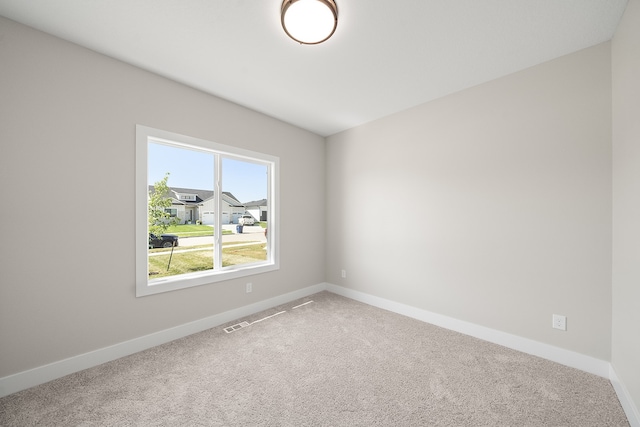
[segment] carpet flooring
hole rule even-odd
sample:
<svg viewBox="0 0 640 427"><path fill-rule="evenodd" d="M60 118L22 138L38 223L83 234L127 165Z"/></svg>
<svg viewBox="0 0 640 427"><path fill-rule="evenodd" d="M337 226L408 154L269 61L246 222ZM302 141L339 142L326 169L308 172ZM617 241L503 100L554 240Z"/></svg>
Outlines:
<svg viewBox="0 0 640 427"><path fill-rule="evenodd" d="M322 292L303 299L34 387L0 399L0 425L13 427L32 426L580 426L629 426L610 381L600 377L370 306L327 292Z"/></svg>

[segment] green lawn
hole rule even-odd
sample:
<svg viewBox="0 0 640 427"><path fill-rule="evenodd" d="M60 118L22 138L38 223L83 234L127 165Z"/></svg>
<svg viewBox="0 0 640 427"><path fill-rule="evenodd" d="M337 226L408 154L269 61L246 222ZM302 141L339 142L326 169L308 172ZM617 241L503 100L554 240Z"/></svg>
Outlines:
<svg viewBox="0 0 640 427"><path fill-rule="evenodd" d="M186 224L182 224L180 225L170 226L164 234L174 234L180 237L194 237L209 236L213 235L214 231L214 227L206 225ZM227 230L223 230L223 234L233 234L232 232Z"/></svg>
<svg viewBox="0 0 640 427"><path fill-rule="evenodd" d="M169 270L167 270L171 250L162 250L158 249L149 252L157 253L161 251L162 255L148 257L149 267L149 279L152 279L194 272L212 269L213 261L213 250L205 250L185 252L180 252L181 248L177 248L172 256ZM222 253L223 267L234 265L245 264L253 262L266 260L266 252L264 243L260 242L255 244L242 246L223 248ZM210 244L202 249L208 249L213 247ZM226 246L234 243L229 242L222 246ZM194 247L189 247L189 249L194 249Z"/></svg>

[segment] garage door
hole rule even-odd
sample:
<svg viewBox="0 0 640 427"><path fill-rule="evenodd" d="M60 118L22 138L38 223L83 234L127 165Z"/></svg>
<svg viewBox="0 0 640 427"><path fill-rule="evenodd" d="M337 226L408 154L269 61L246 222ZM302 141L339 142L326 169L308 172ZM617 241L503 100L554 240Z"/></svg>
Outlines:
<svg viewBox="0 0 640 427"><path fill-rule="evenodd" d="M202 217L202 223L206 225L214 225L215 221L214 214L214 212L209 211L211 212L203 212Z"/></svg>

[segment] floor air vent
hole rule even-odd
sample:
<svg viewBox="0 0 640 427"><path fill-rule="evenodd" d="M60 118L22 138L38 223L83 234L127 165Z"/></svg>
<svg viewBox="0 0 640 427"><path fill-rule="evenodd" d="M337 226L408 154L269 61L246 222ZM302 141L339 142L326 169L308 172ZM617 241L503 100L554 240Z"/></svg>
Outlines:
<svg viewBox="0 0 640 427"><path fill-rule="evenodd" d="M263 318L249 323L245 321L225 328L223 329L227 333L231 333L235 331L252 325L285 313L287 312L285 310ZM296 306L292 307L292 309L296 309L307 305L314 302L311 300Z"/></svg>
<svg viewBox="0 0 640 427"><path fill-rule="evenodd" d="M250 326L250 324L246 321L224 328L224 330L226 333L230 333L248 326Z"/></svg>

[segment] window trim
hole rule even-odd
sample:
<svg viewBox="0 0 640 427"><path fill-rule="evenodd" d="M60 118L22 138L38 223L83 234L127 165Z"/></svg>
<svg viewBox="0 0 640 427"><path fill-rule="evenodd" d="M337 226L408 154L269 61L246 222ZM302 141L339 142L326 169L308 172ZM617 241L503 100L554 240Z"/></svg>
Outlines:
<svg viewBox="0 0 640 427"><path fill-rule="evenodd" d="M279 269L279 157L214 142L136 124L136 166L135 189L135 226L136 282L136 297L138 297L215 283L263 273ZM263 263L242 264L235 266L230 266L217 270L210 270L157 279L149 281L148 275L148 144L149 140L172 145L208 151L240 160L267 163L269 175L268 180L267 203L269 215L267 260ZM216 196L215 235L214 256L221 257L221 185L221 156L216 156L215 178L214 189Z"/></svg>

